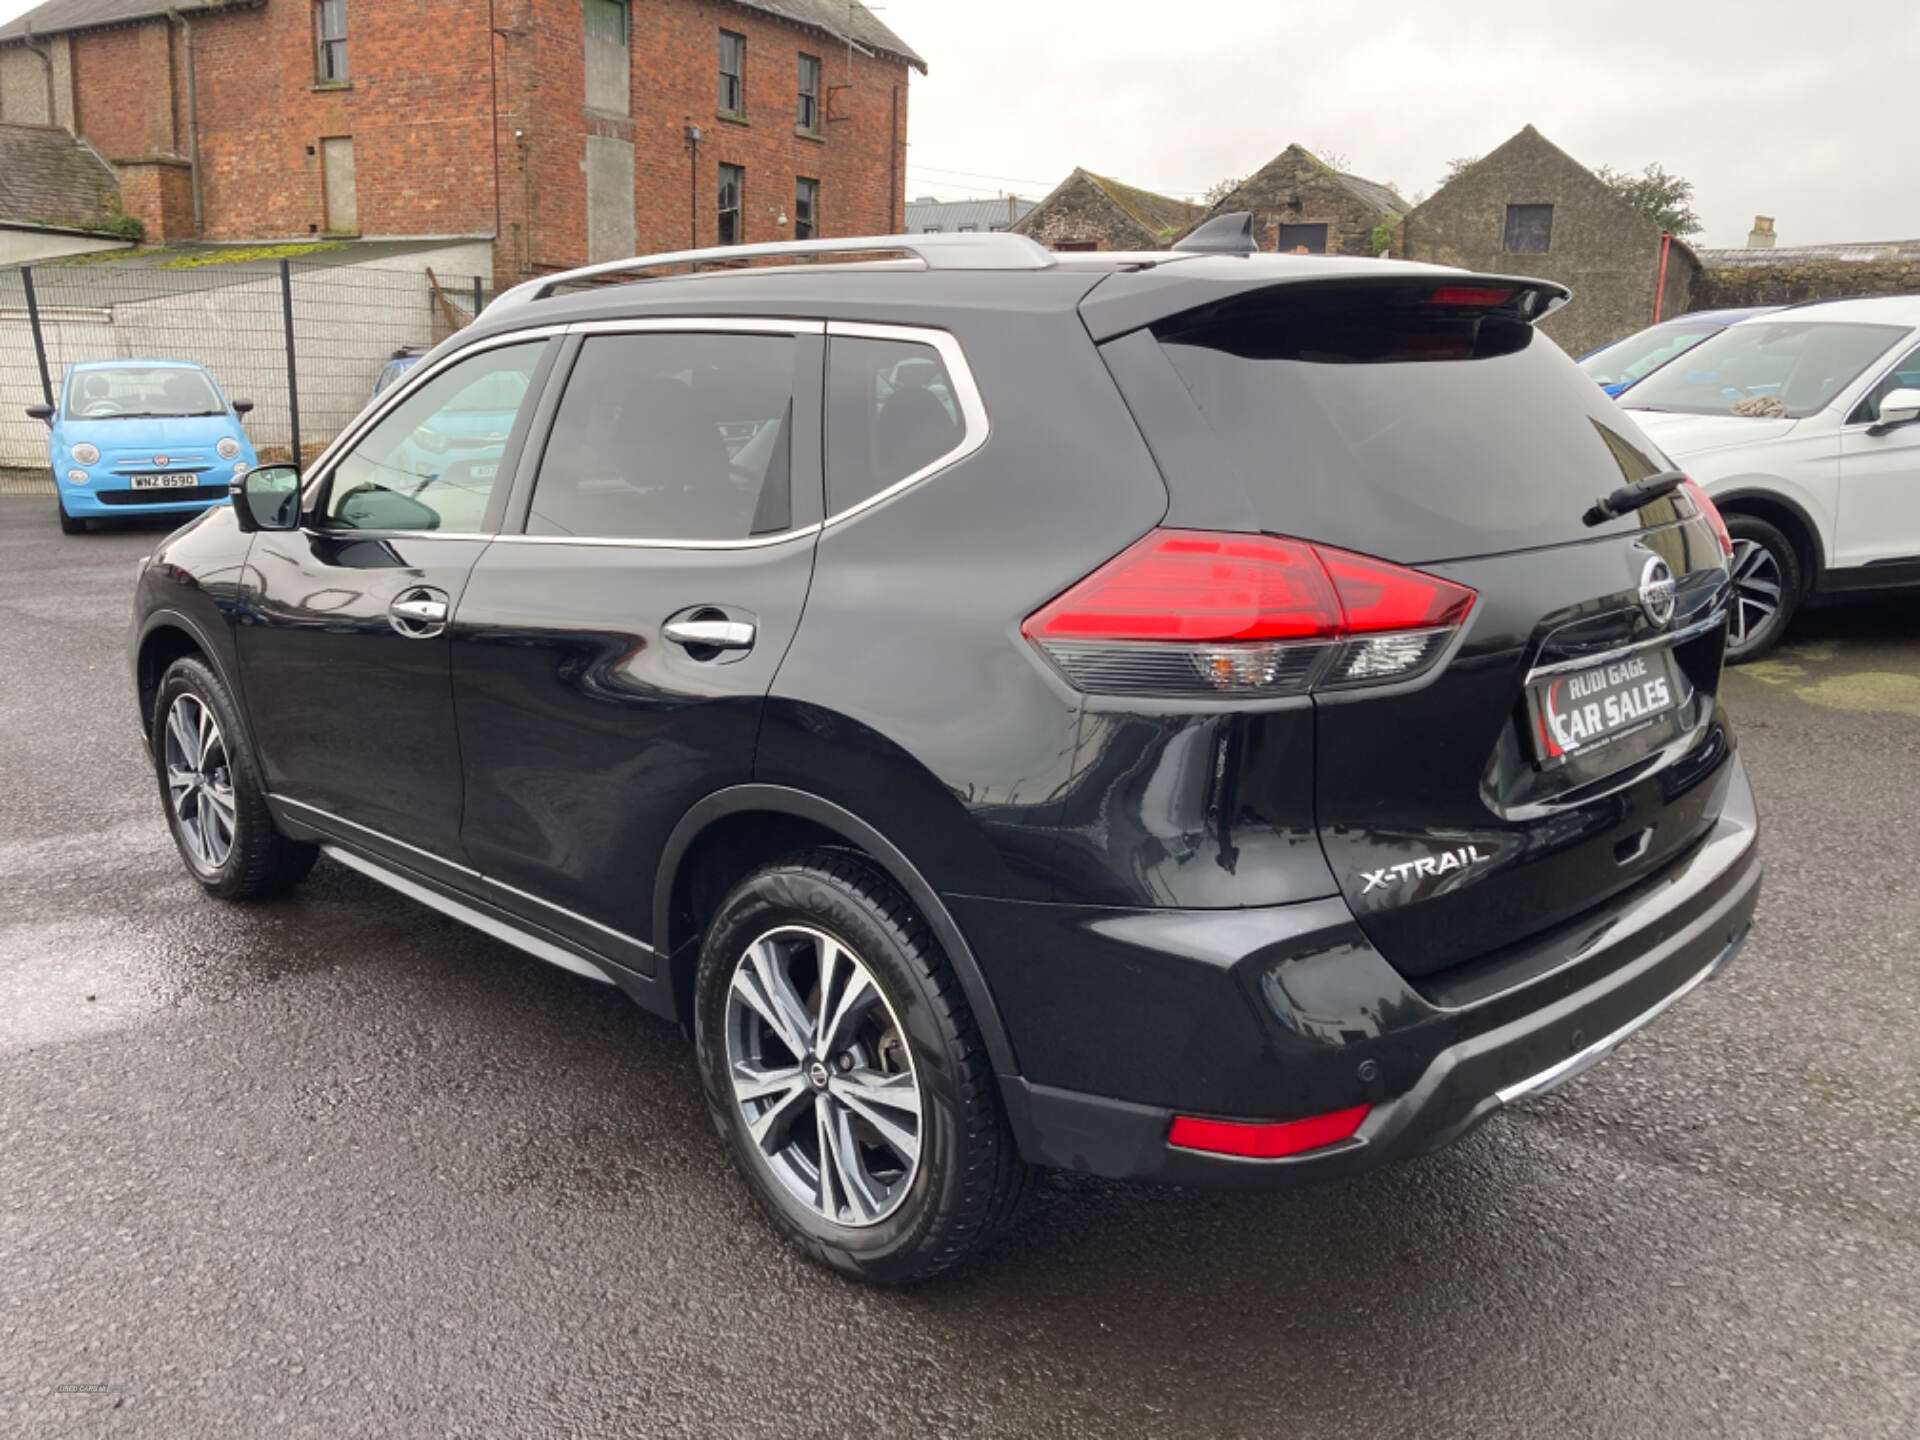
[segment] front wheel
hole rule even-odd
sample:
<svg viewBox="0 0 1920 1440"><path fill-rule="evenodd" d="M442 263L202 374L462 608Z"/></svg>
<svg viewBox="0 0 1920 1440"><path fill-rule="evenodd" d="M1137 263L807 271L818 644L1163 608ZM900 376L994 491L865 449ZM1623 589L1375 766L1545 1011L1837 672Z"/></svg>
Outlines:
<svg viewBox="0 0 1920 1440"><path fill-rule="evenodd" d="M153 714L152 749L163 803L176 845L190 873L211 894L222 899L247 899L284 893L304 877L315 861L318 848L280 835L267 808L263 786L230 696L213 670L198 657L184 657L171 664L159 686Z"/></svg>
<svg viewBox="0 0 1920 1440"><path fill-rule="evenodd" d="M74 535L86 533L88 526L84 518L74 516L66 510L63 499L59 495L56 488L56 501L60 531L66 535Z"/></svg>
<svg viewBox="0 0 1920 1440"><path fill-rule="evenodd" d="M1008 1222L1029 1181L1001 1109L991 1065L956 978L922 917L885 876L856 854L817 850L768 867L743 881L724 901L705 938L696 985L695 1030L706 1099L735 1164L775 1228L811 1257L847 1275L873 1283L894 1284L926 1278L974 1251Z"/></svg>
<svg viewBox="0 0 1920 1440"><path fill-rule="evenodd" d="M1735 514L1725 518L1734 549L1730 567L1733 587L1727 656L1730 663L1739 664L1758 659L1778 644L1800 603L1802 580L1798 555L1788 537L1774 525L1753 515Z"/></svg>

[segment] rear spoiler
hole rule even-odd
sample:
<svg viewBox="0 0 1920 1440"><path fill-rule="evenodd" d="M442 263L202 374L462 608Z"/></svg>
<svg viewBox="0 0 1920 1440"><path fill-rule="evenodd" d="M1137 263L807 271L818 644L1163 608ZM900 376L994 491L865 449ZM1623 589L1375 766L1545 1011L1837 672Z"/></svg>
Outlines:
<svg viewBox="0 0 1920 1440"><path fill-rule="evenodd" d="M1444 267L1352 257L1213 254L1184 256L1176 263L1106 276L1088 293L1078 308L1095 343L1174 318L1268 292L1299 289L1320 298L1329 290L1404 290L1409 303L1433 302L1534 324L1573 298L1566 286L1541 278L1483 274Z"/></svg>

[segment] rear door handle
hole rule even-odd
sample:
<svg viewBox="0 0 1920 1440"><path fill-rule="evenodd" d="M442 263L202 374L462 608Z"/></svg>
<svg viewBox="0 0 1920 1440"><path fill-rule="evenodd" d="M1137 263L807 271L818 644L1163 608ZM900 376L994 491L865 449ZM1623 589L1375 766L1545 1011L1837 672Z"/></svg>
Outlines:
<svg viewBox="0 0 1920 1440"><path fill-rule="evenodd" d="M449 612L447 596L427 587L415 587L402 593L389 604L388 612L390 625L398 633L408 638L430 638L444 632Z"/></svg>
<svg viewBox="0 0 1920 1440"><path fill-rule="evenodd" d="M667 622L663 627L662 634L666 640L684 647L723 650L744 650L752 647L757 632L751 622L721 619L681 619Z"/></svg>

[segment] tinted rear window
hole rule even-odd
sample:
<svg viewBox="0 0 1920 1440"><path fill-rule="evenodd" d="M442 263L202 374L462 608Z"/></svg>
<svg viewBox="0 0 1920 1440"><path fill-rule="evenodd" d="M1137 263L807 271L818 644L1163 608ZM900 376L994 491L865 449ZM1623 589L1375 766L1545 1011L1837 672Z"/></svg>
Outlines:
<svg viewBox="0 0 1920 1440"><path fill-rule="evenodd" d="M1595 498L1661 467L1657 452L1559 349L1522 322L1438 311L1352 290L1248 303L1156 328L1162 348L1219 439L1260 528L1406 562L1433 561L1559 544L1632 528L1642 522L1631 516L1591 529L1581 519ZM1220 483L1213 477L1168 477L1171 483Z"/></svg>

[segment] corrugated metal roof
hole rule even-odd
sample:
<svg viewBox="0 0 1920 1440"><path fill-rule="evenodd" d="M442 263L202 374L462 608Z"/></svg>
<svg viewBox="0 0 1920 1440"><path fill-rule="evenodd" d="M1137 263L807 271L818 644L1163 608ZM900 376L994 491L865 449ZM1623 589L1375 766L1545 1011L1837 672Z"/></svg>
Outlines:
<svg viewBox="0 0 1920 1440"><path fill-rule="evenodd" d="M114 172L92 148L61 128L0 123L0 222L103 233L118 216L119 186Z"/></svg>
<svg viewBox="0 0 1920 1440"><path fill-rule="evenodd" d="M1004 228L1033 209L1036 202L1016 197L1011 200L1013 215L1009 215L1009 198L957 201L910 201L905 208L907 233L927 233L931 228L950 233L970 228L985 232L997 227Z"/></svg>
<svg viewBox="0 0 1920 1440"><path fill-rule="evenodd" d="M88 28L163 17L171 10L191 14L213 9L248 8L265 0L178 0L170 5L163 0L47 0L43 4L0 26L0 41L21 38L30 30L35 35L51 34Z"/></svg>
<svg viewBox="0 0 1920 1440"><path fill-rule="evenodd" d="M1702 264L1708 267L1746 268L1826 260L1865 262L1892 260L1920 260L1920 239L1888 242L1861 242L1754 249L1742 248L1696 248L1695 252Z"/></svg>
<svg viewBox="0 0 1920 1440"><path fill-rule="evenodd" d="M843 42L851 38L857 45L903 59L923 73L927 73L927 63L910 46L857 0L734 0L738 4L823 31Z"/></svg>

